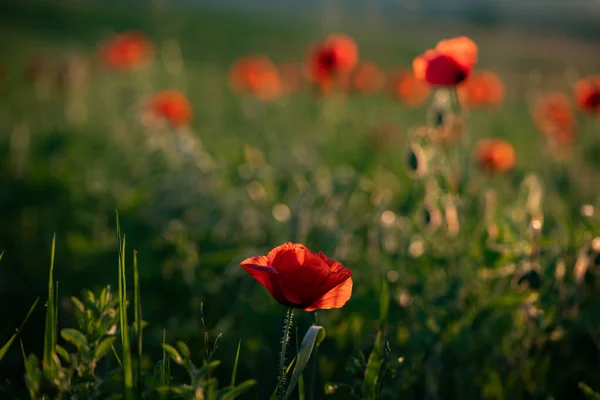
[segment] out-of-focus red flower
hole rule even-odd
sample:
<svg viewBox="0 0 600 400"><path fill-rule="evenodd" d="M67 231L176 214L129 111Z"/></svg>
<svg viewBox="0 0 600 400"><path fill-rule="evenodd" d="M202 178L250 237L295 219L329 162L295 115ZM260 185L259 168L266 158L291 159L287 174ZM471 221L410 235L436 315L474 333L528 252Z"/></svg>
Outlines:
<svg viewBox="0 0 600 400"><path fill-rule="evenodd" d="M390 80L391 84L392 95L408 106L416 107L422 105L429 95L430 91L429 86L424 82L416 77L411 70L400 69L392 73Z"/></svg>
<svg viewBox="0 0 600 400"><path fill-rule="evenodd" d="M578 105L583 111L600 114L600 76L591 76L577 82L574 87L574 96Z"/></svg>
<svg viewBox="0 0 600 400"><path fill-rule="evenodd" d="M574 113L569 99L565 94L558 92L552 92L538 98L533 107L533 120L538 129L552 141L559 145L565 145L569 144L574 140L576 131L576 122Z"/></svg>
<svg viewBox="0 0 600 400"><path fill-rule="evenodd" d="M269 101L274 99L282 93L283 85L277 68L268 57L260 55L251 55L241 57L232 64L229 74L229 82L232 89L239 93L251 93L257 98L262 101Z"/></svg>
<svg viewBox="0 0 600 400"><path fill-rule="evenodd" d="M497 74L491 71L482 71L471 75L468 79L458 86L458 93L462 105L468 107L496 107L501 104L504 99L505 89L502 81Z"/></svg>
<svg viewBox="0 0 600 400"><path fill-rule="evenodd" d="M353 285L350 270L345 268L337 261L331 260L321 253L315 254L302 245L293 243L286 243L269 251L268 256L261 256L249 258L241 262L242 267L268 290L275 300L286 306L311 311L318 309L327 309L340 308L350 299Z"/></svg>
<svg viewBox="0 0 600 400"><path fill-rule="evenodd" d="M347 86L349 75L356 66L358 59L358 48L355 42L348 36L341 34L329 35L324 41L318 43L311 48L308 55L307 66L309 79L316 84L326 93L332 91L341 83L342 87Z"/></svg>
<svg viewBox="0 0 600 400"><path fill-rule="evenodd" d="M279 66L279 73L282 83L283 88L286 93L292 93L298 90L302 83L302 71L300 66L294 63L284 63Z"/></svg>
<svg viewBox="0 0 600 400"><path fill-rule="evenodd" d="M459 37L440 41L434 49L427 50L425 53L415 58L413 62L413 70L417 78L424 81L433 86L455 86L467 79L477 61L477 45L470 39L466 37Z"/></svg>
<svg viewBox="0 0 600 400"><path fill-rule="evenodd" d="M510 142L496 138L480 139L475 148L475 156L478 163L482 169L494 172L505 172L512 169L516 162L516 157L514 149Z"/></svg>
<svg viewBox="0 0 600 400"><path fill-rule="evenodd" d="M150 41L143 33L136 31L127 31L107 39L100 44L97 55L99 59L100 64L108 68L119 70L134 70L145 66L153 60L155 51L154 46Z"/></svg>
<svg viewBox="0 0 600 400"><path fill-rule="evenodd" d="M147 104L147 110L153 115L163 118L175 127L185 127L191 122L193 115L191 106L187 97L177 90L169 89L157 93L150 97Z"/></svg>
<svg viewBox="0 0 600 400"><path fill-rule="evenodd" d="M354 89L360 93L367 95L374 94L380 91L385 86L386 80L386 75L374 62L362 62L356 68L352 76L352 84Z"/></svg>

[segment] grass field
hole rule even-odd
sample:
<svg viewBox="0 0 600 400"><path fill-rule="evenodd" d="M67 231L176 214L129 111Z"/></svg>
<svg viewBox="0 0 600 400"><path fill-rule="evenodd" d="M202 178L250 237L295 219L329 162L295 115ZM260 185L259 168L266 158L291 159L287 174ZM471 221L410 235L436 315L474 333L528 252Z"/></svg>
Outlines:
<svg viewBox="0 0 600 400"><path fill-rule="evenodd" d="M307 329L316 321L327 334L305 369L302 382L291 398L390 399L598 399L578 388L581 381L600 391L600 300L598 228L600 149L600 118L577 112L576 143L566 159L555 158L531 117L532 102L545 92L560 91L570 96L575 80L600 71L600 43L546 34L499 29L487 30L441 21L406 20L399 24L330 18L281 19L205 10L177 11L82 3L9 2L0 6L0 248L1 346L16 331L36 298L41 298L16 340L0 358L0 397L67 398L168 398L157 387L178 387L183 398L234 398L230 378L237 369L236 384L251 379L257 382L238 398L269 398L276 386L284 307L239 266L245 258L263 254L289 240L322 252L352 270L353 297L342 309L295 313L287 362L291 361ZM463 109L468 128L468 148L425 146L430 172L422 179L414 178L406 161L415 128L430 122L433 96L419 109L405 106L387 94L320 97L306 85L297 92L266 103L234 93L227 84L230 64L243 54L265 54L277 63L304 62L309 46L333 32L346 32L357 41L361 58L374 61L386 71L411 65L413 58L444 38L468 34L479 46L478 68L495 70L506 84L506 97L499 109ZM131 29L143 31L156 45L156 60L136 72L103 71L93 64L97 45L109 35ZM477 140L492 137L504 138L514 145L517 163L509 173L489 174L470 160L467 182L456 191L444 174L457 166L454 157L470 154ZM144 100L153 93L173 87L188 96L194 115L190 127L149 129L144 123ZM108 284L117 300L123 261L126 266L129 323L132 327L134 397L128 397L124 341L117 315L124 315L124 303L100 304L101 290ZM87 347L71 329L102 310L113 320L114 353L108 345L98 362L92 355L107 331L85 332ZM48 310L57 311L58 343L72 354L53 368ZM62 87L55 73L68 59L83 66L79 85ZM196 370L172 353L168 372L163 343L187 342ZM437 228L431 221L438 210L445 216L457 209L459 229L455 235L445 218ZM136 314L133 268L134 248L139 266L141 316ZM57 299L47 301L53 234L57 233L52 286ZM33 81L25 72L33 54L43 60ZM120 258L115 209L128 244ZM137 356L138 321L145 320L142 357ZM80 306L71 296L90 299L84 288L96 293L95 299ZM393 127L391 136L381 136L381 127ZM42 364L29 357L24 365L23 354L36 354ZM35 373L41 374L39 391L35 392Z"/></svg>

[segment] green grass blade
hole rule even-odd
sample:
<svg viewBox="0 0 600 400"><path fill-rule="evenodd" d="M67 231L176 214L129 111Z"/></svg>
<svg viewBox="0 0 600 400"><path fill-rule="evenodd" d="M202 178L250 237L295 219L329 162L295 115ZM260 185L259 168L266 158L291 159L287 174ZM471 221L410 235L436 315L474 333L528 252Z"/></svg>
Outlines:
<svg viewBox="0 0 600 400"><path fill-rule="evenodd" d="M297 386L298 386L298 400L305 400L305 389L303 375L301 374L299 378ZM300 348L299 340L298 327L296 326L295 338L296 346L296 354L299 354ZM318 349L315 349L315 353L316 351Z"/></svg>
<svg viewBox="0 0 600 400"><path fill-rule="evenodd" d="M291 376L284 398L284 400L289 399L302 374L303 371L308 363L313 350L317 346L321 343L325 336L325 330L322 326L312 325L308 330L304 337L296 358L297 361Z"/></svg>
<svg viewBox="0 0 600 400"><path fill-rule="evenodd" d="M169 388L169 382L168 378L170 375L169 368L168 368L170 360L167 356L165 347L166 343L166 332L167 331L163 330L162 341L162 346L163 352L162 363L161 367L162 367L160 379L160 387ZM159 399L163 400L167 400L167 391L159 391Z"/></svg>
<svg viewBox="0 0 600 400"><path fill-rule="evenodd" d="M138 262L137 254L137 250L134 250L133 257L134 281L134 329L136 337L137 347L137 382L138 392L141 392L142 388L141 377L142 343L143 338L142 335L142 326L141 303Z"/></svg>
<svg viewBox="0 0 600 400"><path fill-rule="evenodd" d="M20 326L17 330L7 342L0 349L0 361L2 360L8 350L11 346L14 341L23 328L25 324L30 317L33 311L37 305L39 300L39 296L30 308ZM1 253L0 255L0 260L1 258Z"/></svg>
<svg viewBox="0 0 600 400"><path fill-rule="evenodd" d="M43 358L42 362L44 369L49 368L56 346L56 333L57 315L55 295L54 278L55 247L56 245L56 234L54 232L51 249L51 258L48 285L48 293L44 340L44 345Z"/></svg>
<svg viewBox="0 0 600 400"><path fill-rule="evenodd" d="M133 379L133 369L131 351L129 337L129 331L127 315L126 277L125 253L126 245L126 238L121 236L118 213L116 214L117 234L119 241L119 277L118 281L119 295L119 314L120 330L122 350L123 379L124 389L124 400L133 400L134 396Z"/></svg>
<svg viewBox="0 0 600 400"><path fill-rule="evenodd" d="M235 359L230 383L230 387L234 388L236 378L238 363L239 363L239 359L241 344L241 338L238 343L238 345Z"/></svg>
<svg viewBox="0 0 600 400"><path fill-rule="evenodd" d="M4 253L4 249L0 254L0 262L2 260Z"/></svg>

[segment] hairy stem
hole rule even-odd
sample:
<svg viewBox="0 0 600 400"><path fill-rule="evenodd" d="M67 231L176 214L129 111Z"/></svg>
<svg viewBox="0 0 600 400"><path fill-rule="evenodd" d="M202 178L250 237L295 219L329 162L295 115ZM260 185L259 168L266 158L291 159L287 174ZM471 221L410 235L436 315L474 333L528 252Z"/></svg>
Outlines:
<svg viewBox="0 0 600 400"><path fill-rule="evenodd" d="M290 337L290 330L292 325L293 313L293 308L289 308L286 313L285 317L284 322L283 334L281 342L281 349L279 357L279 371L278 380L279 384L278 391L278 399L280 400L284 397L286 389L286 353L287 347Z"/></svg>

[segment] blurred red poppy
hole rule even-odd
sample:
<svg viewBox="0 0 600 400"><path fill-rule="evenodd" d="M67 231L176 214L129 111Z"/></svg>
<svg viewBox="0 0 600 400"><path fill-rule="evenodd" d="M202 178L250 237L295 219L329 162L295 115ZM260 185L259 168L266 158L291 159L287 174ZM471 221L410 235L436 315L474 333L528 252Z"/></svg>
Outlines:
<svg viewBox="0 0 600 400"><path fill-rule="evenodd" d="M347 87L347 80L349 75L356 66L358 59L358 49L354 41L348 36L341 34L329 35L324 41L316 44L309 52L307 63L309 79L320 87L325 92L329 92L334 89L341 83L343 88Z"/></svg>
<svg viewBox="0 0 600 400"><path fill-rule="evenodd" d="M485 170L496 172L504 172L512 169L516 162L516 156L513 146L505 140L496 138L480 139L475 148L475 157L480 167Z"/></svg>
<svg viewBox="0 0 600 400"><path fill-rule="evenodd" d="M360 93L367 95L374 94L380 91L385 86L386 80L386 75L374 62L362 62L357 67L352 76L352 85L354 89Z"/></svg>
<svg viewBox="0 0 600 400"><path fill-rule="evenodd" d="M413 61L413 70L417 78L422 80L433 86L454 86L464 81L468 77L477 61L477 46L472 40L466 37L459 37L440 41L434 49L428 50Z"/></svg>
<svg viewBox="0 0 600 400"><path fill-rule="evenodd" d="M418 79L411 70L400 69L392 73L390 80L391 84L392 95L400 100L406 105L414 107L417 107L423 104L429 95L430 91L429 86L423 81Z"/></svg>
<svg viewBox="0 0 600 400"><path fill-rule="evenodd" d="M240 58L233 63L230 69L229 76L229 82L232 89L239 93L250 93L260 100L265 101L269 101L274 99L282 93L283 87L279 72L277 68L268 57L260 55L248 55Z"/></svg>
<svg viewBox="0 0 600 400"><path fill-rule="evenodd" d="M278 69L284 91L287 93L292 93L298 90L302 83L302 72L300 66L294 63L285 63L280 65Z"/></svg>
<svg viewBox="0 0 600 400"><path fill-rule="evenodd" d="M156 116L164 118L172 125L176 127L183 127L189 125L193 116L191 106L187 97L177 90L169 89L157 93L150 98L147 105L149 112Z"/></svg>
<svg viewBox="0 0 600 400"><path fill-rule="evenodd" d="M116 35L106 40L100 44L97 55L101 64L106 67L118 70L134 70L145 66L151 62L154 57L154 46L150 41L143 33L135 31L126 31L126 32Z"/></svg>
<svg viewBox="0 0 600 400"><path fill-rule="evenodd" d="M345 268L337 261L331 260L321 253L315 254L302 245L294 243L286 243L271 250L268 255L249 258L241 262L242 267L268 290L275 300L286 306L311 311L318 309L327 309L340 308L350 299L353 285L350 270Z"/></svg>
<svg viewBox="0 0 600 400"><path fill-rule="evenodd" d="M575 99L578 105L583 111L600 114L600 76L591 76L577 82L574 87L574 93Z"/></svg>
<svg viewBox="0 0 600 400"><path fill-rule="evenodd" d="M473 74L466 80L458 86L458 93L462 105L466 107L496 107L501 104L504 98L505 91L504 84L497 74L491 71L482 71Z"/></svg>
<svg viewBox="0 0 600 400"><path fill-rule="evenodd" d="M575 139L576 125L575 116L569 99L565 94L558 92L552 92L538 98L533 107L533 120L538 129L552 141L560 145L570 144Z"/></svg>

